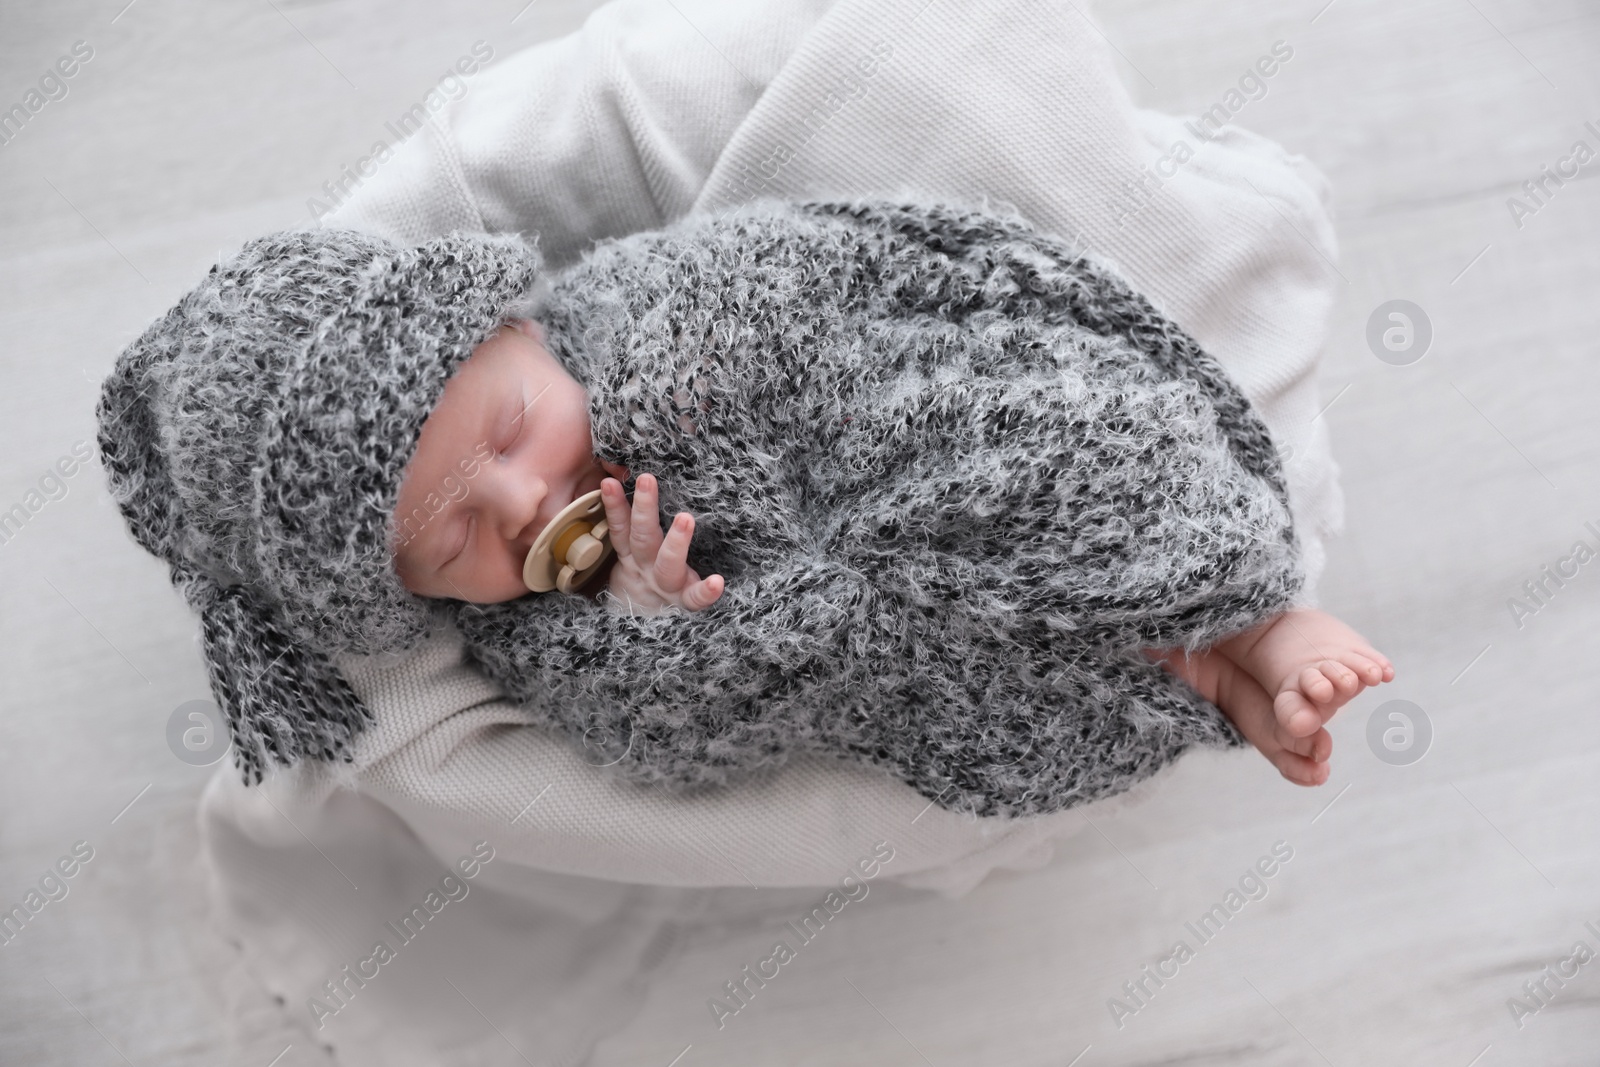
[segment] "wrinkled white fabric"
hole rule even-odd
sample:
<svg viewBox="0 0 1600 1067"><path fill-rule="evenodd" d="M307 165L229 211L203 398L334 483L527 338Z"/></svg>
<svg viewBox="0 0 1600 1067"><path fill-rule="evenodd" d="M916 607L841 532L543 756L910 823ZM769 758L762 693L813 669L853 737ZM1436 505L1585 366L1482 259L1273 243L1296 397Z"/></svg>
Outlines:
<svg viewBox="0 0 1600 1067"><path fill-rule="evenodd" d="M754 196L952 195L1001 201L1103 257L1214 354L1260 411L1282 450L1313 603L1326 540L1342 528L1343 504L1315 389L1315 368L1333 298L1335 246L1326 182L1307 161L1234 126L1203 142L1180 119L1134 109L1091 25L1072 14L1019 2L971 6L911 0L786 0L684 4L615 0L570 36L496 60L324 221L413 242L456 228L536 234L552 267L574 260L593 239L655 227L692 209L722 209ZM1087 824L1079 811L1010 823L953 816L872 767L801 759L772 778L715 794L679 798L612 779L561 740L527 724L481 675L462 665L455 633L442 626L420 650L395 661L341 659L340 666L378 723L359 738L351 767L300 766L251 791L222 763L200 812L221 925L305 1035L351 1064L579 1062L596 1036L622 1024L651 975L705 924L750 922L837 882L882 840L896 851L879 876L959 896L996 868L1027 869L1048 860L1051 842ZM451 902L364 987L343 978L347 1001L309 999L373 951L373 942L480 840L495 850L460 902ZM1194 153L1148 199L1126 187L1181 139ZM1095 812L1161 788L1160 776Z"/></svg>

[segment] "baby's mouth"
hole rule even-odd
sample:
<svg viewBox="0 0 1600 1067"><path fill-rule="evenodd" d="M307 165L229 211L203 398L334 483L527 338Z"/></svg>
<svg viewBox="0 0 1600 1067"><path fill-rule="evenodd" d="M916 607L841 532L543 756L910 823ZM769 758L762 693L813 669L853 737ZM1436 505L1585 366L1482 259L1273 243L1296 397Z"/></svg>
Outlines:
<svg viewBox="0 0 1600 1067"><path fill-rule="evenodd" d="M529 553L540 532L544 529L546 522L538 517L519 536L515 542L518 560L526 560Z"/></svg>
<svg viewBox="0 0 1600 1067"><path fill-rule="evenodd" d="M543 506L539 509L531 523L522 531L515 542L520 558L525 559L539 536L554 518L565 507L567 502L552 502L548 493Z"/></svg>
<svg viewBox="0 0 1600 1067"><path fill-rule="evenodd" d="M558 503L550 503L548 494L544 503L551 504L547 513L543 508L518 539L517 546L522 562L522 582L535 592L556 588L569 593L580 572L587 581L609 550L603 532L591 537L584 536L593 524L605 525L598 498L600 483L614 472L597 466L579 476L569 493L560 495ZM564 512L572 512L560 531L552 530L552 523ZM548 530L554 539L543 546L536 559L534 547Z"/></svg>
<svg viewBox="0 0 1600 1067"><path fill-rule="evenodd" d="M538 537L555 518L575 500L599 488L601 482L606 475L604 471L597 468L593 473L583 475L575 484L571 493L564 495L547 495L543 505L529 527L523 531L517 542L524 558Z"/></svg>
<svg viewBox="0 0 1600 1067"><path fill-rule="evenodd" d="M570 494L563 496L548 496L533 521L522 533L516 541L524 559L532 545L550 522L575 500L599 489L604 478L614 476L597 464L576 481Z"/></svg>

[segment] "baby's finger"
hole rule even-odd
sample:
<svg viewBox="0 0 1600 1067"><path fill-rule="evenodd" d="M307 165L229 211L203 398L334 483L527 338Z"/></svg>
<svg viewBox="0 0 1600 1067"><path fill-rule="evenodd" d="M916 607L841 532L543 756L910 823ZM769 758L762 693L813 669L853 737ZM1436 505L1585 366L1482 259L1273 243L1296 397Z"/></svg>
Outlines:
<svg viewBox="0 0 1600 1067"><path fill-rule="evenodd" d="M686 580L691 573L687 565L687 551L693 534L694 520L688 512L681 512L674 519L661 545L654 566L656 584L664 592L675 593L683 588Z"/></svg>
<svg viewBox="0 0 1600 1067"><path fill-rule="evenodd" d="M620 481L608 477L601 482L602 497L610 541L617 556L626 559L630 556L629 543L630 524L627 499Z"/></svg>
<svg viewBox="0 0 1600 1067"><path fill-rule="evenodd" d="M647 566L653 564L663 538L659 523L658 487L655 477L650 474L642 474L637 478L630 521L630 550L640 563Z"/></svg>
<svg viewBox="0 0 1600 1067"><path fill-rule="evenodd" d="M720 574L714 574L704 580L692 581L693 572L691 570L691 584L684 596L685 603L692 610L701 610L716 602L723 593L725 585L724 580Z"/></svg>

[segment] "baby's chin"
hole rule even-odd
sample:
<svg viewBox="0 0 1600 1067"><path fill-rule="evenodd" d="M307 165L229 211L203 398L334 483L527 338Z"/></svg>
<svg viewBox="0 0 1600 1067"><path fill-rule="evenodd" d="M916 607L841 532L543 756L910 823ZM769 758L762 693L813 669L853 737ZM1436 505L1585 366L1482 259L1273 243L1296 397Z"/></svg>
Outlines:
<svg viewBox="0 0 1600 1067"><path fill-rule="evenodd" d="M466 602L486 605L504 603L536 594L519 580L515 587L507 586L504 590L498 591L489 598L485 598L485 594L480 593L468 598Z"/></svg>

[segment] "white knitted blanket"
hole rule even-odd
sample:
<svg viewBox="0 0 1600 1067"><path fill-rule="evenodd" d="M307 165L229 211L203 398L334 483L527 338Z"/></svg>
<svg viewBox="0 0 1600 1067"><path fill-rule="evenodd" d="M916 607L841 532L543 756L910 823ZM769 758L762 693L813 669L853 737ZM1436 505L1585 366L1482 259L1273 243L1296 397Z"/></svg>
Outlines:
<svg viewBox="0 0 1600 1067"><path fill-rule="evenodd" d="M756 195L847 198L875 194L1007 201L1040 228L1080 239L1212 353L1264 418L1282 454L1308 580L1302 603L1313 603L1326 538L1340 531L1343 507L1313 378L1333 298L1334 240L1325 181L1308 162L1234 126L1203 142L1177 118L1134 109L1096 32L1080 17L1024 2L960 5L911 0L703 0L697 3L615 0L569 36L492 62L467 79L468 91L380 165L323 224L352 226L413 243L455 228L535 233L552 267L572 261L593 239L657 227L695 208L725 209ZM458 637L443 629L402 663L343 660L339 666L377 720L358 740L354 767L335 770L310 760L250 791L224 761L205 798L202 818L222 921L312 1040L338 1042L341 1063L523 1062L506 1045L540 1050L540 1062L568 1062L631 1012L640 984L671 955L660 931L680 927L711 890L612 891L590 878L683 887L763 887L750 911L781 887L832 885L885 839L895 853L882 875L960 894L996 867L1042 863L1051 839L1084 825L1076 811L1030 820L971 820L929 805L907 785L871 769L799 759L773 780L691 798L612 781L527 719L461 660ZM473 953L473 1008L438 995L436 976L375 980L329 1016L306 1003L343 966L372 955L374 935L480 839L496 851L477 879L510 894L442 914ZM374 876L351 894L329 870L329 855L345 867L355 846L374 870L421 872L412 879ZM1180 140L1193 152L1169 177L1152 169ZM514 945L494 932L509 916L523 925ZM475 1010L495 1018L502 1033L484 1030Z"/></svg>

